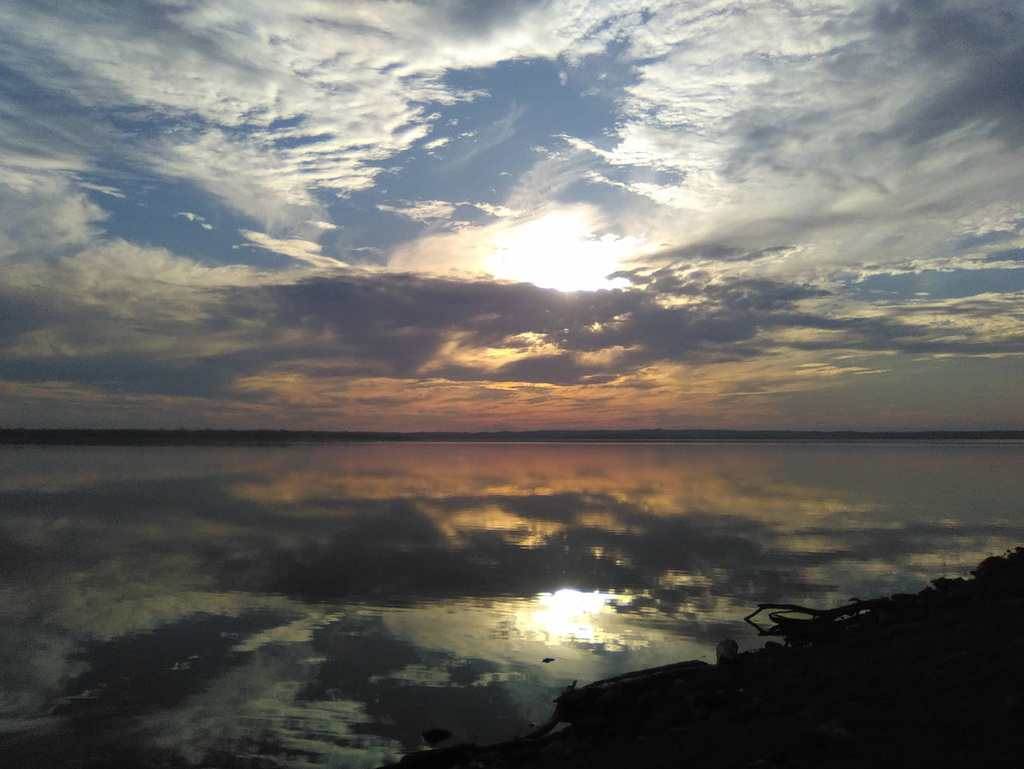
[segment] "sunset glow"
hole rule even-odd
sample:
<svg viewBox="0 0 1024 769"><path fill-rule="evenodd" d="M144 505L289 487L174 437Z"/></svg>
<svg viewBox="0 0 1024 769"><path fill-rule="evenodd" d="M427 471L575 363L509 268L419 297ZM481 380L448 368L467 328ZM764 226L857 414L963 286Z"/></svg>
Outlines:
<svg viewBox="0 0 1024 769"><path fill-rule="evenodd" d="M4 7L0 93L0 427L279 428L341 430L515 430L545 428L1024 429L1024 135L1019 83L1024 46L1024 17L1014 3L976 0L808 2L501 2L326 0L205 4L143 0L116 8L105 0L60 4L7 0Z"/></svg>

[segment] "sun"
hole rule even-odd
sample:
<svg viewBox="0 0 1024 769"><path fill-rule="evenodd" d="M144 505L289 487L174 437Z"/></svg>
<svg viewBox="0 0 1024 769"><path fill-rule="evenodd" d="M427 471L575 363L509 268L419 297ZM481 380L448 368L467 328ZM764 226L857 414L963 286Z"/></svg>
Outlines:
<svg viewBox="0 0 1024 769"><path fill-rule="evenodd" d="M643 247L644 241L638 238L620 236L609 233L595 236L591 218L582 210L568 210L549 214L502 231L493 238L493 251L485 263L485 269L496 277L564 291L590 291L629 285L625 278L608 278L610 274L622 269L625 261Z"/></svg>

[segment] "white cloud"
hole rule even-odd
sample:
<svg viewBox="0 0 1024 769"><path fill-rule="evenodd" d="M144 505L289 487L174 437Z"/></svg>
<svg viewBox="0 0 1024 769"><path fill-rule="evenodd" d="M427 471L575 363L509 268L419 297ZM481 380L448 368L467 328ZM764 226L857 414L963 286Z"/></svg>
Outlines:
<svg viewBox="0 0 1024 769"><path fill-rule="evenodd" d="M68 171L27 169L8 166L0 162L0 238L0 257L21 252L26 255L49 257L65 247L85 244L100 233L100 226L106 216L102 209L90 201Z"/></svg>
<svg viewBox="0 0 1024 769"><path fill-rule="evenodd" d="M184 218L191 222L199 224L202 229L206 230L210 230L214 229L213 225L209 224L203 216L190 212L179 212L174 216Z"/></svg>
<svg viewBox="0 0 1024 769"><path fill-rule="evenodd" d="M93 190L112 197L123 199L127 197L115 187L107 185L100 185L79 181L78 185L80 188Z"/></svg>
<svg viewBox="0 0 1024 769"><path fill-rule="evenodd" d="M873 3L738 3L730 0L694 4L654 3L648 23L630 28L620 62L634 64L636 80L625 87L613 142L564 137L575 150L592 158L589 179L629 190L657 204L644 215L646 238L675 246L718 241L748 248L769 245L798 245L810 261L789 263L788 269L818 271L897 260L934 264L948 257L957 237L949 216L1020 199L1022 151L988 135L982 122L939 136L929 148L909 141L906 122L923 109L920 103L962 77L956 57L972 62L968 54L922 54L913 40L880 30ZM968 11L981 30L993 20L980 4ZM955 36L952 26L935 34Z"/></svg>
<svg viewBox="0 0 1024 769"><path fill-rule="evenodd" d="M346 193L372 186L380 170L377 161L392 157L427 136L438 114L425 108L430 103L448 104L477 95L456 90L443 81L448 69L489 66L501 60L533 56L553 58L568 50L575 59L600 49L637 18L628 3L568 2L540 4L510 3L486 8L451 2L381 4L367 0L338 3L313 0L289 4L227 0L213 7L141 2L117 11L99 6L77 6L59 12L27 2L13 2L5 14L5 63L33 84L78 107L69 118L79 134L102 134L95 108L124 110L128 120L137 119L140 132L122 126L133 140L119 150L135 168L191 181L279 235L311 218L324 219L320 191ZM487 141L508 138L520 113L514 111ZM143 128L152 119L169 125L154 137ZM52 140L46 150L56 154L61 144Z"/></svg>
<svg viewBox="0 0 1024 769"><path fill-rule="evenodd" d="M909 204L923 191L959 186L959 167L942 166L883 137L956 72L949 62L924 62L903 40L877 30L873 5L862 2L780 4L769 2L646 3L642 13L633 2L573 0L481 6L458 1L380 3L360 0L338 4L314 0L288 4L226 0L213 6L137 3L125 12L83 5L59 14L29 2L12 2L5 17L5 63L32 83L75 106L67 118L76 129L42 139L28 138L24 128L0 138L46 150L55 164L89 166L89 144L66 150L68 133L95 138L101 133L94 108L115 108L139 119L121 158L138 169L187 180L261 223L274 238L303 238L303 227L328 219L323 200L374 186L382 162L428 137L440 115L429 106L477 97L449 86L444 73L521 57L562 57L571 71L613 41L622 47L615 65L636 75L617 103L622 113L610 144L573 140L577 149L612 166L670 172L661 182L641 173L618 183L672 212L674 234L654 220L651 235L672 242L759 235L768 226L779 230L773 237L804 237L804 218L854 216ZM515 106L469 153L510 138L524 111ZM507 204L544 206L577 175L566 174L563 186L544 186ZM961 154L983 162L982 172L1001 169L990 147L975 152L968 141ZM1005 186L988 192L989 202L1009 197ZM155 134L143 128L154 118L167 126ZM421 146L434 150L450 140L441 136Z"/></svg>
<svg viewBox="0 0 1024 769"><path fill-rule="evenodd" d="M459 151L453 154L446 163L450 167L457 167L467 165L484 152L498 146L512 138L516 132L516 125L526 113L526 108L513 102L502 117L498 119L484 130L462 135L474 140L461 146Z"/></svg>
<svg viewBox="0 0 1024 769"><path fill-rule="evenodd" d="M438 114L425 111L423 104L471 98L441 83L447 66L488 65L499 59L523 54L530 35L547 26L534 12L519 19L529 33L498 27L480 49L451 41L451 30L458 20L412 2L386 6L370 2L277 4L224 2L214 8L138 4L127 15L84 7L62 16L25 4L15 4L5 19L5 31L15 43L8 63L40 86L85 107L141 109L140 117L174 120L173 128L154 140L141 138L125 153L135 166L190 180L273 229L290 226L320 212L318 190L349 192L371 186L380 169L372 163L392 156L426 136Z"/></svg>
<svg viewBox="0 0 1024 769"><path fill-rule="evenodd" d="M485 272L484 263L493 244L493 237L502 228L496 224L487 226L464 228L451 232L433 233L396 247L389 256L387 268L397 271L409 271L436 274L460 273L470 275L479 275Z"/></svg>
<svg viewBox="0 0 1024 769"><path fill-rule="evenodd" d="M409 202L403 206L378 205L379 209L401 215L413 220L427 224L440 220L447 220L455 210L455 204L446 201L428 200L421 201Z"/></svg>
<svg viewBox="0 0 1024 769"><path fill-rule="evenodd" d="M520 216L524 212L501 205L495 205L484 203L474 203L472 205L488 214L497 218L503 218Z"/></svg>
<svg viewBox="0 0 1024 769"><path fill-rule="evenodd" d="M423 144L423 148L427 150L432 150L437 149L447 144L452 141L452 137L442 137Z"/></svg>
<svg viewBox="0 0 1024 769"><path fill-rule="evenodd" d="M6 335L0 354L11 360L69 360L83 357L134 353L157 358L169 363L293 342L258 318L234 319L225 308L226 289L257 286L296 279L315 273L309 266L270 273L239 265L209 267L159 248L145 248L120 240L100 243L55 260L16 260L1 266L0 277L4 301L15 300L29 307L46 308L38 319L18 333Z"/></svg>
<svg viewBox="0 0 1024 769"><path fill-rule="evenodd" d="M343 261L322 255L322 249L319 243L295 238L289 239L282 239L274 238L266 234L248 230L239 231L252 244L321 268L342 268L347 266Z"/></svg>

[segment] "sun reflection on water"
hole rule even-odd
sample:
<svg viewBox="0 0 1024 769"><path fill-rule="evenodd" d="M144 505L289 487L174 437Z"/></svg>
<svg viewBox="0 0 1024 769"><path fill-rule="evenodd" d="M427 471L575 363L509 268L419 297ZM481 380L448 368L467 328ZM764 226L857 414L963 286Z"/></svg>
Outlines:
<svg viewBox="0 0 1024 769"><path fill-rule="evenodd" d="M615 607L628 605L632 600L631 596L599 592L585 592L569 588L564 588L552 593L540 593L533 605L537 607L530 614L530 623L549 644L557 644L578 642L595 643L603 641L605 634L600 626L599 615L614 612Z"/></svg>

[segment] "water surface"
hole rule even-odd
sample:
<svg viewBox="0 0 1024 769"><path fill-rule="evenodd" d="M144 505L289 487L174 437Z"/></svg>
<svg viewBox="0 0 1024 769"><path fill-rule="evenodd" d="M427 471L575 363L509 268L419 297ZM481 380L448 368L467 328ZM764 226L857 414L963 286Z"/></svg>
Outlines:
<svg viewBox="0 0 1024 769"><path fill-rule="evenodd" d="M0 761L58 765L103 756L211 761L220 755L270 754L283 766L371 767L418 747L420 730L443 725L462 739L497 740L524 733L551 713L551 700L565 685L683 659L712 659L716 642L734 636L745 649L761 644L741 620L759 601L790 601L820 606L923 587L933 577L963 574L983 558L1024 542L1024 443L899 443L517 444L353 444L233 448L0 448Z"/></svg>

